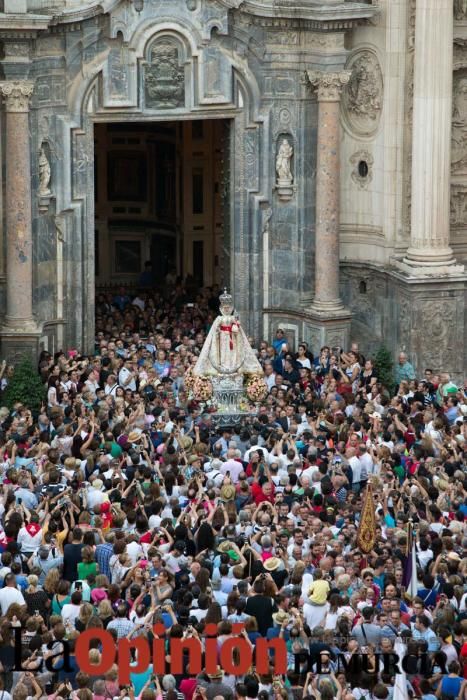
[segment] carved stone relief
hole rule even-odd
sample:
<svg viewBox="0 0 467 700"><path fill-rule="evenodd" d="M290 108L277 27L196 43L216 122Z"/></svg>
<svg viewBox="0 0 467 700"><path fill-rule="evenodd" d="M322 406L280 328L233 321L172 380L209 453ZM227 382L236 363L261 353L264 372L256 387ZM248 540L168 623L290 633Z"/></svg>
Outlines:
<svg viewBox="0 0 467 700"><path fill-rule="evenodd" d="M175 42L167 38L157 42L151 49L150 56L150 65L146 66L144 78L146 107L156 109L171 109L185 106L185 81L184 68L180 64L179 48Z"/></svg>
<svg viewBox="0 0 467 700"><path fill-rule="evenodd" d="M366 150L359 150L350 157L350 162L353 167L351 174L352 180L362 189L367 188L373 177L373 169L374 159L370 152Z"/></svg>
<svg viewBox="0 0 467 700"><path fill-rule="evenodd" d="M467 186L457 185L452 185L451 192L451 215L450 220L452 226L457 228L462 227L467 227Z"/></svg>
<svg viewBox="0 0 467 700"><path fill-rule="evenodd" d="M452 136L452 155L451 160L453 173L466 171L467 167L467 70L457 71L454 77L453 94Z"/></svg>
<svg viewBox="0 0 467 700"><path fill-rule="evenodd" d="M88 184L88 179L93 163L93 153L91 149L93 145L89 140L85 131L78 130L73 133L73 189L75 198L85 196Z"/></svg>
<svg viewBox="0 0 467 700"><path fill-rule="evenodd" d="M273 211L271 207L267 207L263 212L262 217L263 215L262 234L263 236L268 235L269 235L270 231L270 222L272 217Z"/></svg>
<svg viewBox="0 0 467 700"><path fill-rule="evenodd" d="M244 144L245 144L245 168L246 184L249 189L256 189L258 186L259 175L258 168L258 133L257 129L246 129Z"/></svg>
<svg viewBox="0 0 467 700"><path fill-rule="evenodd" d="M383 78L377 55L366 48L358 51L349 58L346 68L352 71L350 79L343 93L342 100L344 113L351 129L357 134L366 135L372 135L378 128L383 101Z"/></svg>
<svg viewBox="0 0 467 700"><path fill-rule="evenodd" d="M454 0L454 19L459 20L467 19L467 0Z"/></svg>
<svg viewBox="0 0 467 700"><path fill-rule="evenodd" d="M286 46L293 45L297 45L299 42L299 33L295 31L271 31L270 34L270 43Z"/></svg>
<svg viewBox="0 0 467 700"><path fill-rule="evenodd" d="M400 349L406 349L410 346L411 324L411 315L412 309L410 300L406 298L401 298L399 302L398 314L399 320L399 328L400 334L399 341Z"/></svg>
<svg viewBox="0 0 467 700"><path fill-rule="evenodd" d="M320 330L315 328L311 327L308 333L309 341L310 348L314 355L319 354L321 347L321 339L322 341Z"/></svg>
<svg viewBox="0 0 467 700"><path fill-rule="evenodd" d="M334 347L338 347L342 348L346 346L346 330L342 328L343 329L337 329L328 333L326 336L326 343L329 347L333 348Z"/></svg>
<svg viewBox="0 0 467 700"><path fill-rule="evenodd" d="M458 349L456 341L456 300L442 300L436 301L430 300L424 302L421 308L415 310L416 322L416 327L413 337L418 343L423 344L423 356L426 366L430 366L437 370L447 366L455 366ZM427 329L428 330L430 342L425 342ZM420 348L412 348L417 352Z"/></svg>
<svg viewBox="0 0 467 700"><path fill-rule="evenodd" d="M5 57L8 58L14 57L19 58L25 58L29 57L30 46L29 42L5 42L4 47Z"/></svg>
<svg viewBox="0 0 467 700"><path fill-rule="evenodd" d="M110 90L112 97L121 97L126 96L128 89L128 82L127 63L124 58L122 49L118 47L110 51L109 60Z"/></svg>
<svg viewBox="0 0 467 700"><path fill-rule="evenodd" d="M320 50L328 50L340 48L343 42L342 36L338 33L316 33L308 33L304 38L304 41L309 48Z"/></svg>
<svg viewBox="0 0 467 700"><path fill-rule="evenodd" d="M406 145L404 155L404 209L403 214L404 232L407 239L410 235L411 225L411 174L412 158L411 153L413 110L413 87L414 65L415 30L416 8L416 0L409 0L407 8L407 24L408 28L407 41L406 76L405 75L407 101L406 102L407 106L405 114L405 128L404 141Z"/></svg>
<svg viewBox="0 0 467 700"><path fill-rule="evenodd" d="M284 125L288 125L291 121L291 115L290 110L284 107L280 109L279 114L279 122Z"/></svg>

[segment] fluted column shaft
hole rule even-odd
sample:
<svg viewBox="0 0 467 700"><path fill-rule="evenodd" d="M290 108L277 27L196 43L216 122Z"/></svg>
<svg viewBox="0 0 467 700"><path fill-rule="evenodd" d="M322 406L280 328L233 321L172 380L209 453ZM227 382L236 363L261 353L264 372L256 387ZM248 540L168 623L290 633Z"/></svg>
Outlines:
<svg viewBox="0 0 467 700"><path fill-rule="evenodd" d="M351 71L332 72L310 71L308 76L312 85L317 92L318 104L317 166L316 179L316 214L315 237L315 292L311 310L323 313L339 312L344 308L339 293L339 230L340 184L339 158L340 154L340 98L343 86L350 80Z"/></svg>
<svg viewBox="0 0 467 700"><path fill-rule="evenodd" d="M451 122L452 112L453 32L453 0L417 0L416 7L415 34L412 153L411 238L406 260L413 265L446 265L454 262L452 250L449 245L450 213Z"/></svg>
<svg viewBox="0 0 467 700"><path fill-rule="evenodd" d="M6 262L7 278L6 283L7 303L5 326L11 330L26 331L35 329L32 311L32 239L31 194L30 146L29 127L29 101L33 91L33 83L28 81L0 82L0 94L4 99L6 118L6 230L7 242L6 249L7 255Z"/></svg>

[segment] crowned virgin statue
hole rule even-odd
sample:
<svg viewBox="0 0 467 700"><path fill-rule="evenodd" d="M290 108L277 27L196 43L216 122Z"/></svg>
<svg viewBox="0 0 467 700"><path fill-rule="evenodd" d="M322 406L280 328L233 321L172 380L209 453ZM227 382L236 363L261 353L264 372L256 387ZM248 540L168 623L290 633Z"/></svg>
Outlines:
<svg viewBox="0 0 467 700"><path fill-rule="evenodd" d="M245 333L234 313L232 296L225 291L220 297L220 315L215 319L204 344L197 362L194 368L194 374L204 376L240 374L251 374L262 373L262 369L249 343Z"/></svg>

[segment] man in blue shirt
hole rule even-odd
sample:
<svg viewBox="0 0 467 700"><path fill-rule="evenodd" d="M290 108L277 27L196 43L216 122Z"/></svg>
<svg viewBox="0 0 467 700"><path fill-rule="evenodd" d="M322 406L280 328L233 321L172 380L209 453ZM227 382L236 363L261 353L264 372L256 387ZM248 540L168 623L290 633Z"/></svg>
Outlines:
<svg viewBox="0 0 467 700"><path fill-rule="evenodd" d="M440 642L437 636L430 626L430 619L425 615L423 614L416 617L415 622L411 624L413 639L426 641L428 645L427 652L434 652L440 650Z"/></svg>
<svg viewBox="0 0 467 700"><path fill-rule="evenodd" d="M32 488L32 484L30 484L28 479L26 477L20 481L20 487L14 492L16 503L18 504L22 503L28 510L35 510L38 505L38 501L37 496L33 493Z"/></svg>
<svg viewBox="0 0 467 700"><path fill-rule="evenodd" d="M400 352L398 359L398 363L395 367L394 372L395 382L399 385L402 380L411 380L416 378L415 371L412 365L408 362L406 353Z"/></svg>

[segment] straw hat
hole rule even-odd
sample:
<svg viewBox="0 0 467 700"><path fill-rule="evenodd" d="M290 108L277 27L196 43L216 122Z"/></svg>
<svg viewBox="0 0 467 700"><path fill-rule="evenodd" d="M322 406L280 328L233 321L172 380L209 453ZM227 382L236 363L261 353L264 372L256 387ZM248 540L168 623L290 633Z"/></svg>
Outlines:
<svg viewBox="0 0 467 700"><path fill-rule="evenodd" d="M263 567L269 572L276 570L279 566L281 562L279 558L273 556L269 558L263 563Z"/></svg>
<svg viewBox="0 0 467 700"><path fill-rule="evenodd" d="M220 491L220 496L223 501L229 501L234 500L236 494L236 490L234 485L232 484L223 484Z"/></svg>
<svg viewBox="0 0 467 700"><path fill-rule="evenodd" d="M289 623L291 618L289 614L285 611L283 610L279 610L279 611L273 614L272 616L274 623L278 625L282 625L284 622Z"/></svg>
<svg viewBox="0 0 467 700"><path fill-rule="evenodd" d="M222 668L218 666L215 672L213 673L207 674L210 679L213 680L222 679L224 675L224 672Z"/></svg>
<svg viewBox="0 0 467 700"><path fill-rule="evenodd" d="M187 451L191 450L191 449L193 445L193 440L188 436L181 436L178 441L180 446L183 450Z"/></svg>
<svg viewBox="0 0 467 700"><path fill-rule="evenodd" d="M129 433L128 438L128 442L132 443L136 442L141 439L142 435L142 432L138 430L134 430Z"/></svg>

